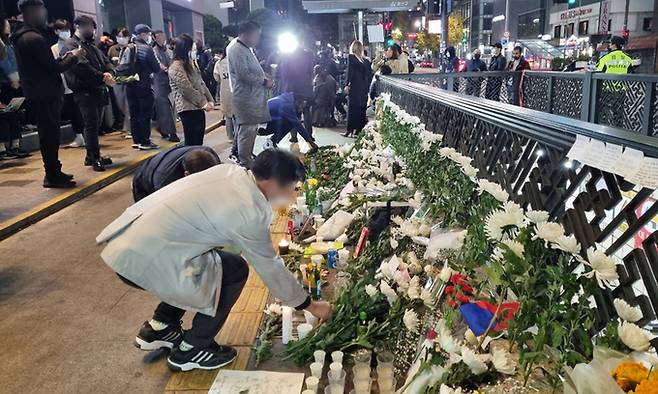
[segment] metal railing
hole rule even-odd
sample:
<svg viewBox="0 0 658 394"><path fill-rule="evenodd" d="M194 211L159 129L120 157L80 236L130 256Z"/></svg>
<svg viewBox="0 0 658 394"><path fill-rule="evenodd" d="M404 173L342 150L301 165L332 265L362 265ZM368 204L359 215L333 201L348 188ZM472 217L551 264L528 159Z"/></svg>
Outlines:
<svg viewBox="0 0 658 394"><path fill-rule="evenodd" d="M548 72L526 71L524 72L476 72L397 75L395 77L467 95L480 97L499 102L518 105L540 111L598 124L611 126L646 135L658 136L658 75L648 74L631 74L625 75L588 72Z"/></svg>
<svg viewBox="0 0 658 394"><path fill-rule="evenodd" d="M448 91L427 85L449 83L456 92L469 87L454 87L464 80L451 79L444 75L444 80L423 76L414 79L425 79L425 84L405 80L399 77L383 76L379 78L379 91L391 94L392 100L408 112L419 117L428 130L443 134L443 145L452 147L473 159L473 164L479 171L478 176L497 182L509 192L511 198L527 208L548 211L553 219L561 222L569 234L574 234L584 251L595 245L602 246L618 263L620 286L613 291L602 290L595 298L599 328L616 315L612 302L615 296L641 308L644 317L638 324L648 324L656 319L658 307L658 232L656 223L658 212L658 195L654 190L635 185L619 176L569 160L566 156L578 134L642 151L646 157L658 158L658 138L548 113Z"/></svg>

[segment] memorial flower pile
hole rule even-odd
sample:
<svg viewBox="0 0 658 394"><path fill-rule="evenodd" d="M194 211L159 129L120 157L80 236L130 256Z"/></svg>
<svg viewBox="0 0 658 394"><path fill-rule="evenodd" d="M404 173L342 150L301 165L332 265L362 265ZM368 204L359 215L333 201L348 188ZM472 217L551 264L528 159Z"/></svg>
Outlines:
<svg viewBox="0 0 658 394"><path fill-rule="evenodd" d="M584 250L573 235L569 233L546 212L519 205L506 189L482 175L470 157L442 144L442 135L427 131L420 119L404 111L383 94L377 102L377 120L368 124L354 144L324 149L308 158L309 174L318 183L304 187L321 192L328 208L322 211L327 220L340 209L355 216L344 235L351 248L361 247L357 256L351 255L346 268L353 281L334 301L335 316L302 339L288 344L287 356L300 364L310 361L315 350L354 352L361 349L392 351L396 356L399 393L449 393L484 389L515 382L515 387L532 386L534 391L557 392L565 385L581 393L564 378L573 376L584 380L581 370L595 355L595 344L626 352L648 352L653 336L639 324L644 323L641 310L627 300L616 298L613 305L619 318L599 333L592 305L594 296L619 284L616 264L598 244ZM648 372L641 380L642 367L622 367L613 375L614 368L604 371L610 380L624 380L633 375L633 389L649 393L655 383ZM498 392L518 392L501 388Z"/></svg>

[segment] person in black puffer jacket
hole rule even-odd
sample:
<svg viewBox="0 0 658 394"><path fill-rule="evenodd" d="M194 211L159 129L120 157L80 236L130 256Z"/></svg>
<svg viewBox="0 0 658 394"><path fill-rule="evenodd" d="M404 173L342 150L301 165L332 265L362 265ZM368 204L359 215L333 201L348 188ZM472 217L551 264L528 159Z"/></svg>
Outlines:
<svg viewBox="0 0 658 394"><path fill-rule="evenodd" d="M15 48L19 74L22 84L23 91L36 116L40 147L45 169L44 187L69 188L75 186L72 175L66 174L61 171L61 163L58 158L60 131L60 120L64 89L60 74L77 64L82 55L81 50L74 50L66 53L58 59L54 58L44 35L47 25L47 13L42 0L19 0L18 5L25 24L12 35L11 40Z"/></svg>

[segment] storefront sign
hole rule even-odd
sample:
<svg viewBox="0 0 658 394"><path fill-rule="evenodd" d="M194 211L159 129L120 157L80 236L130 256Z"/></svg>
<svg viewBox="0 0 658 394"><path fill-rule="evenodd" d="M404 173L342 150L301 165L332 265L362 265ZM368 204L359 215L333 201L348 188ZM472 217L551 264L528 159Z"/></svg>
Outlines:
<svg viewBox="0 0 658 394"><path fill-rule="evenodd" d="M564 21L575 18L587 15L592 14L593 10L594 9L590 7L588 8L582 7L584 8L579 8L566 11L561 13L560 16L560 20Z"/></svg>
<svg viewBox="0 0 658 394"><path fill-rule="evenodd" d="M606 34L609 30L610 8L609 1L602 1L600 5L599 28L599 33Z"/></svg>

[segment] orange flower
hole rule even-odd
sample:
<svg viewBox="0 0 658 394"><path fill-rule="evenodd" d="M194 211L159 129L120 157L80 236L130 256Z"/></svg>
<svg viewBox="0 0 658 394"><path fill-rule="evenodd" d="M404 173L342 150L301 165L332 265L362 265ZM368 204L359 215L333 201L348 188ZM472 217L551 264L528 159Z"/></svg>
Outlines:
<svg viewBox="0 0 658 394"><path fill-rule="evenodd" d="M637 394L658 394L658 380L652 379L653 375L652 378L641 381L636 387L634 393Z"/></svg>
<svg viewBox="0 0 658 394"><path fill-rule="evenodd" d="M638 384L649 376L649 370L643 365L639 363L625 362L618 365L612 372L612 376L623 391L627 392L634 389Z"/></svg>

